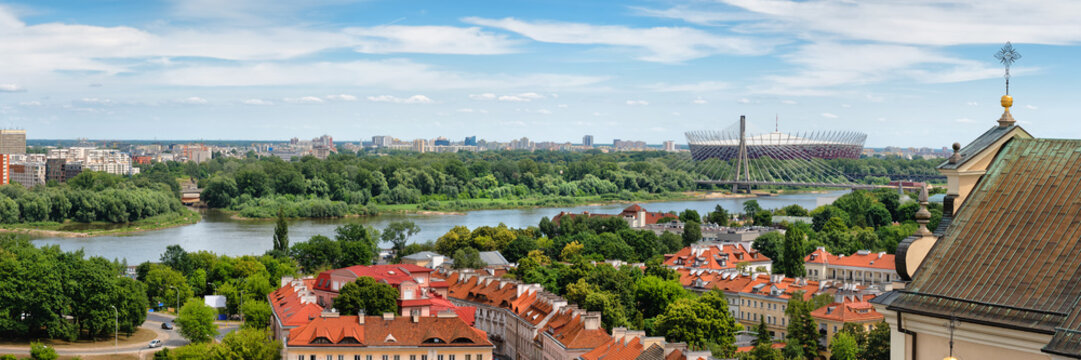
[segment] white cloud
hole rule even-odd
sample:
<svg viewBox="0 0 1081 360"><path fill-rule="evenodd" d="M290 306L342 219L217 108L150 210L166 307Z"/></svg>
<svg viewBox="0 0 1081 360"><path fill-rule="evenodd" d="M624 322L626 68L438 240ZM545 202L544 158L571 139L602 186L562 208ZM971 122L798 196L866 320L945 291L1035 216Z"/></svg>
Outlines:
<svg viewBox="0 0 1081 360"><path fill-rule="evenodd" d="M527 92L514 95L507 95L499 96L498 99L499 101L510 102L529 102L534 100L543 99L546 97L534 92ZM485 95L495 95L493 94L482 94ZM485 99L489 99L487 96Z"/></svg>
<svg viewBox="0 0 1081 360"><path fill-rule="evenodd" d="M493 93L484 93L482 94L471 94L468 96L472 99L477 100L493 100L497 98L497 96Z"/></svg>
<svg viewBox="0 0 1081 360"><path fill-rule="evenodd" d="M505 95L503 96L499 96L498 99L499 101L510 102L528 102L532 100L512 95Z"/></svg>
<svg viewBox="0 0 1081 360"><path fill-rule="evenodd" d="M965 103L967 104L965 105L972 106L979 106L979 102L974 101L970 101Z"/></svg>
<svg viewBox="0 0 1081 360"><path fill-rule="evenodd" d="M357 97L352 95L346 94L338 94L336 95L330 95L326 96L326 99L334 101L356 101Z"/></svg>
<svg viewBox="0 0 1081 360"><path fill-rule="evenodd" d="M546 109L541 109L534 111L537 113L547 115L552 113L550 110Z"/></svg>
<svg viewBox="0 0 1081 360"><path fill-rule="evenodd" d="M508 30L541 42L568 44L606 45L637 49L635 58L645 61L673 63L721 54L750 55L761 55L769 52L776 43L766 39L716 35L702 30L684 27L669 27L635 28L613 25L595 25L580 23L554 22L528 22L513 18L491 19L469 17L462 20L468 23Z"/></svg>
<svg viewBox="0 0 1081 360"><path fill-rule="evenodd" d="M708 103L708 101L704 99L699 97L692 101L693 104L699 105L703 105Z"/></svg>
<svg viewBox="0 0 1081 360"><path fill-rule="evenodd" d="M367 97L368 100L374 102L384 102L402 104L426 104L434 102L426 96L422 95L416 95L406 98L401 98L390 95L381 95L377 96L371 96Z"/></svg>
<svg viewBox="0 0 1081 360"><path fill-rule="evenodd" d="M607 114L599 112L593 112L592 115L596 117L600 117L608 115Z"/></svg>
<svg viewBox="0 0 1081 360"><path fill-rule="evenodd" d="M560 108L567 108L570 106L566 104L558 104L557 107Z"/></svg>
<svg viewBox="0 0 1081 360"><path fill-rule="evenodd" d="M283 100L288 103L299 104L318 104L326 102L321 98L313 96L304 96L297 98L284 98Z"/></svg>
<svg viewBox="0 0 1081 360"><path fill-rule="evenodd" d="M747 104L751 103L751 100L747 98L743 98L739 99L735 102L742 104Z"/></svg>
<svg viewBox="0 0 1081 360"><path fill-rule="evenodd" d="M975 123L975 121L969 118L960 118L953 120L958 123Z"/></svg>
<svg viewBox="0 0 1081 360"><path fill-rule="evenodd" d="M754 14L729 11L706 11L689 7L684 5L680 5L669 9L652 9L637 7L632 7L633 10L640 15L672 19L679 19L694 24L712 26L732 22L754 20L764 18Z"/></svg>
<svg viewBox="0 0 1081 360"><path fill-rule="evenodd" d="M825 112L826 113L821 113L820 115L825 118L835 119L839 117L836 115L831 113Z"/></svg>
<svg viewBox="0 0 1081 360"><path fill-rule="evenodd" d="M793 105L797 104L797 102L793 100L785 99L786 100L781 100L781 103L784 104L789 105Z"/></svg>
<svg viewBox="0 0 1081 360"><path fill-rule="evenodd" d="M271 105L275 104L271 101L264 100L262 99L254 98L252 99L247 99L242 101L243 104L250 105L258 105L263 106L267 105Z"/></svg>
<svg viewBox="0 0 1081 360"><path fill-rule="evenodd" d="M1038 107L1033 105L1025 105L1025 108L1031 110L1038 110Z"/></svg>
<svg viewBox="0 0 1081 360"><path fill-rule="evenodd" d="M9 84L0 84L0 92L21 92L25 91L25 89L19 85L17 84L7 83ZM0 64L2 64L2 59L0 59Z"/></svg>
<svg viewBox="0 0 1081 360"><path fill-rule="evenodd" d="M850 39L892 43L942 46L966 44L997 44L1009 39L1016 43L1069 44L1081 42L1081 19L1075 15L1081 12L1081 2L1069 0L1055 0L1037 1L1013 0L990 2L971 0L922 1L886 1L882 0L852 1L817 0L807 1L785 0L720 0L726 3L763 17L764 21L740 27L742 31L764 32L799 33L806 37L818 38L814 33L823 33Z"/></svg>
<svg viewBox="0 0 1081 360"><path fill-rule="evenodd" d="M106 98L83 98L78 101L85 104L108 105L115 105L116 103L114 100Z"/></svg>
<svg viewBox="0 0 1081 360"><path fill-rule="evenodd" d="M461 108L456 110L457 112L466 113L471 113L475 112L475 110L470 108Z"/></svg>
<svg viewBox="0 0 1081 360"><path fill-rule="evenodd" d="M539 99L543 99L546 97L545 96L538 94L534 92L526 92L528 93L523 93L516 95L519 97L525 99L535 100Z"/></svg>
<svg viewBox="0 0 1081 360"><path fill-rule="evenodd" d="M446 26L401 26L394 25L365 28L344 28L344 33L358 37L361 43L356 46L357 52L382 54L387 53L424 53L481 55L504 54L516 52L513 48L517 42L508 40L506 36L484 32L478 27L465 28Z"/></svg>
<svg viewBox="0 0 1081 360"><path fill-rule="evenodd" d="M183 104L198 105L207 104L208 102L209 101L204 98L198 97L187 97L189 98L185 98L177 100L177 102Z"/></svg>
<svg viewBox="0 0 1081 360"><path fill-rule="evenodd" d="M627 99L626 104L632 106L642 106L649 105L649 102L648 102L644 100L628 100Z"/></svg>
<svg viewBox="0 0 1081 360"><path fill-rule="evenodd" d="M844 108L852 108L852 105L848 104L841 104L841 107Z"/></svg>
<svg viewBox="0 0 1081 360"><path fill-rule="evenodd" d="M731 88L730 84L725 82L709 81L685 84L675 84L659 83L647 86L646 88L661 92L711 92L725 90Z"/></svg>

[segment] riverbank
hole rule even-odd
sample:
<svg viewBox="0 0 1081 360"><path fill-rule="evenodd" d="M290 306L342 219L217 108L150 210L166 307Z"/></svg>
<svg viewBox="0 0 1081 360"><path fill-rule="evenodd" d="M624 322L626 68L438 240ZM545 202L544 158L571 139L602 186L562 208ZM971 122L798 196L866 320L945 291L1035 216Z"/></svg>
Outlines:
<svg viewBox="0 0 1081 360"><path fill-rule="evenodd" d="M160 215L143 219L129 223L118 224L102 222L82 223L67 221L63 223L53 222L43 222L0 225L0 233L8 233L21 234L38 237L82 238L109 235L123 235L147 231L158 230L194 224L200 222L201 216L198 212L185 208L180 212Z"/></svg>

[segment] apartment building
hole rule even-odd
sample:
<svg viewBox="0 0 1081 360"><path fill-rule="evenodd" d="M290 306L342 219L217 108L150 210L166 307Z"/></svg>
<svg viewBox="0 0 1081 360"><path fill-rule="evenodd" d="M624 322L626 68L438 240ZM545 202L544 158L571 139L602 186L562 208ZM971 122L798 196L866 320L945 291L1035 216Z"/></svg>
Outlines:
<svg viewBox="0 0 1081 360"><path fill-rule="evenodd" d="M750 243L717 243L708 245L693 245L682 249L676 253L665 255L664 264L671 268L680 268L710 270L725 272L735 272L752 271L769 272L772 267L772 260L752 248Z"/></svg>
<svg viewBox="0 0 1081 360"><path fill-rule="evenodd" d="M46 181L46 163L42 162L15 162L8 165L9 178L9 182L16 182L28 188L41 185L45 185Z"/></svg>
<svg viewBox="0 0 1081 360"><path fill-rule="evenodd" d="M897 273L895 255L883 252L873 253L868 250L861 250L854 254L848 256L844 255L834 255L826 251L824 247L820 247L805 257L804 264L808 278L812 280L835 280L866 285L877 284L885 284L899 280Z"/></svg>

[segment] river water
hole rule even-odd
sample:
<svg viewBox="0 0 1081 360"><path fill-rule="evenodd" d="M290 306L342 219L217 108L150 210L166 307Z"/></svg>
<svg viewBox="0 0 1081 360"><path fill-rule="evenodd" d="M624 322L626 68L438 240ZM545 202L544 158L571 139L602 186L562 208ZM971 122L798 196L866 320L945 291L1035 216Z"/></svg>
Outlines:
<svg viewBox="0 0 1081 360"><path fill-rule="evenodd" d="M188 251L207 250L220 254L235 256L248 254L259 255L272 248L274 221L246 221L234 220L217 211L208 210L199 223L181 227L116 236L102 236L86 238L38 238L31 241L36 245L58 245L66 251L84 250L87 256L100 256L110 259L125 259L132 265L145 261L157 261L168 245L178 244ZM334 228L340 224L359 223L381 229L393 221L412 220L422 231L409 240L422 242L436 239L455 226L462 225L472 228L479 226L495 226L501 223L517 228L537 225L543 216L552 217L562 211L572 212L617 213L630 204L609 204L605 205L498 210L481 210L468 212L463 215L384 215L368 217L333 219L310 219L289 221L289 236L292 243L303 241L318 233L333 238ZM641 204L646 210L663 212L693 209L704 215L719 204L730 212L742 212L742 204L746 198L655 202ZM828 203L848 191L837 191L828 193L814 194L808 193L755 198L763 208L770 209L797 204L809 209Z"/></svg>

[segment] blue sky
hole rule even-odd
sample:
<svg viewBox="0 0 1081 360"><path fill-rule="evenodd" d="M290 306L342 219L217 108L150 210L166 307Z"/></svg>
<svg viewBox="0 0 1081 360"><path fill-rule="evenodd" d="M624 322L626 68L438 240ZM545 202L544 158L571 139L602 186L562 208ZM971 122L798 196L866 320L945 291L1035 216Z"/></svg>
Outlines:
<svg viewBox="0 0 1081 360"><path fill-rule="evenodd" d="M372 135L392 135L403 139L474 136L503 141L525 136L538 140L579 142L583 134L593 134L599 144L614 138L685 142L683 131L726 127L745 114L757 129L769 130L778 116L782 131L841 129L866 132L868 146L947 146L956 140L964 143L990 127L1003 111L997 102L1003 91L1002 67L991 56L1008 39L1025 55L1013 68L1014 117L1035 136L1080 138L1081 80L1076 59L1081 55L1081 1L879 1L778 0L622 1L400 1L108 0L0 2L0 127L26 128L29 138L160 139L283 139L331 134L338 140L370 139Z"/></svg>

